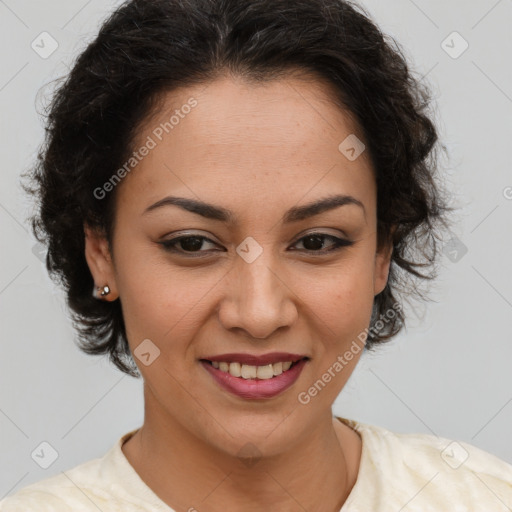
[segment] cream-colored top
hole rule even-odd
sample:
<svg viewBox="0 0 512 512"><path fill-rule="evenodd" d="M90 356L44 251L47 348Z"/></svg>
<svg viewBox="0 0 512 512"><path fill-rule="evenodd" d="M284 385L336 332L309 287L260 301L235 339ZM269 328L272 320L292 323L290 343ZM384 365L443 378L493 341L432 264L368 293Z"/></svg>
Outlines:
<svg viewBox="0 0 512 512"><path fill-rule="evenodd" d="M392 432L384 428L339 418L362 436L362 454L357 481L340 512L510 512L512 508L512 465L472 445L424 434L401 434ZM143 482L121 450L122 443L134 434L135 430L122 436L103 457L91 460L59 474L27 486L0 502L0 512L142 512L157 511L174 512Z"/></svg>

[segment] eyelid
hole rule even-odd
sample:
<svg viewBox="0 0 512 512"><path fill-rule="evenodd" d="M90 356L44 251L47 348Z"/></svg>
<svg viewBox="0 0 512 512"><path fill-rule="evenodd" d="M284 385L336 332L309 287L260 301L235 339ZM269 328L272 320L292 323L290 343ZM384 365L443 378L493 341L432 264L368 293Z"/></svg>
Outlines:
<svg viewBox="0 0 512 512"><path fill-rule="evenodd" d="M292 243L292 247L307 237L317 235L322 238L329 239L333 241L331 248L318 250L298 249L291 249L308 255L317 256L338 252L341 248L352 246L355 242L345 235L338 236L325 231L330 228L318 229L315 231L305 231L297 236ZM211 254L212 250L186 251L176 248L180 240L190 238L198 238L204 243L210 243L219 246L217 242L204 235L187 231L183 232L179 232L176 236L168 239L164 239L159 242L167 251L176 253L185 257L199 257ZM213 252L219 252L217 249Z"/></svg>
<svg viewBox="0 0 512 512"><path fill-rule="evenodd" d="M305 237L315 235L331 236L335 238L342 238L348 240L350 237L343 231L338 229L330 228L323 228L311 228L315 230L307 229L297 235L293 240L297 241ZM336 234L329 232L330 229L336 231Z"/></svg>
<svg viewBox="0 0 512 512"><path fill-rule="evenodd" d="M177 245L178 242L183 239L194 238L198 238L204 243L210 243L214 245L219 246L220 244L208 237L204 235L193 233L185 232L187 233L181 233L171 238L165 238L157 242L162 245L169 250L175 250L175 252L180 253L186 255L194 255L194 252L186 252L175 248L174 245ZM210 251L196 251L195 255L196 254L207 253Z"/></svg>
<svg viewBox="0 0 512 512"><path fill-rule="evenodd" d="M217 240L217 239L208 233L199 231L182 230L184 231L173 232L171 238L166 238L169 234L161 238L161 242L165 242L174 241L178 239L187 238L193 238L195 237L204 239L209 241L218 245L222 245L222 242Z"/></svg>
<svg viewBox="0 0 512 512"><path fill-rule="evenodd" d="M352 246L356 242L344 236L342 237L330 234L322 231L323 232L310 232L297 238L295 242L291 245L293 246L300 242L305 238L317 235L322 238L327 239L331 239L333 242L331 248L323 249L317 251L304 249L295 249L296 251L303 252L308 255L312 255L313 256L317 255L319 256L337 252L343 248Z"/></svg>
<svg viewBox="0 0 512 512"><path fill-rule="evenodd" d="M195 237L202 238L216 244L222 244L222 242L213 240L209 234L201 234L201 231L196 232L188 230L184 230L173 233L174 237L167 239L163 237L162 242L174 241L178 239L191 237ZM334 238L340 238L340 234L333 234L326 231L334 228L315 228L314 227L315 231L305 230L294 237L290 243L295 243L301 239L307 236L317 235L330 236ZM350 239L345 232L338 230L336 231L341 232L341 236L348 241Z"/></svg>

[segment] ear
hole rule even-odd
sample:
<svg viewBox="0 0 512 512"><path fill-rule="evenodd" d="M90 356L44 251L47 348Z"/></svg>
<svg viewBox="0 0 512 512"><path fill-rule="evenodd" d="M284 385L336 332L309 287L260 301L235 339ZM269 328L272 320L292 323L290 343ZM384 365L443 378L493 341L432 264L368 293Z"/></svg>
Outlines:
<svg viewBox="0 0 512 512"><path fill-rule="evenodd" d="M376 252L374 272L374 296L382 292L386 286L388 279L391 260L393 250L392 235L395 232L393 227L391 234L391 239L387 244L383 245L381 249Z"/></svg>
<svg viewBox="0 0 512 512"><path fill-rule="evenodd" d="M85 244L85 257L96 287L101 287L108 285L111 291L111 293L103 299L107 301L115 301L119 296L115 275L114 267L110 251L108 242L104 234L98 230L84 224Z"/></svg>

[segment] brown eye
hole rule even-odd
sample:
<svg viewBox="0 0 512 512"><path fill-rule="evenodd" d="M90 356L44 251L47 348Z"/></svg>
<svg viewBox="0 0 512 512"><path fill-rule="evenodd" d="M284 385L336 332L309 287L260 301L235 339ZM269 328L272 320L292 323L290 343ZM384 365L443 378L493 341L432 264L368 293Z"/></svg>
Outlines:
<svg viewBox="0 0 512 512"><path fill-rule="evenodd" d="M216 246L214 242L205 237L196 235L194 236L183 236L161 241L160 244L167 250L187 255L187 253L198 253L209 252L204 250L200 250L205 242L212 244Z"/></svg>
<svg viewBox="0 0 512 512"><path fill-rule="evenodd" d="M319 233L314 233L301 238L298 243L302 241L303 246L305 251L322 254L323 253L328 253L344 247L353 245L354 242L349 240L343 239L330 235ZM332 242L329 248L325 249L324 241L327 239L331 240Z"/></svg>
<svg viewBox="0 0 512 512"><path fill-rule="evenodd" d="M189 236L181 236L159 242L167 251L177 253L181 255L193 257L198 256L212 252L211 249L202 250L205 244L210 244L216 247L219 246L206 237L197 235ZM339 238L332 235L318 233L314 233L303 237L297 241L296 245L302 242L303 248L296 249L305 252L320 255L333 252L344 247L353 245L353 241ZM326 249L326 240L331 242Z"/></svg>

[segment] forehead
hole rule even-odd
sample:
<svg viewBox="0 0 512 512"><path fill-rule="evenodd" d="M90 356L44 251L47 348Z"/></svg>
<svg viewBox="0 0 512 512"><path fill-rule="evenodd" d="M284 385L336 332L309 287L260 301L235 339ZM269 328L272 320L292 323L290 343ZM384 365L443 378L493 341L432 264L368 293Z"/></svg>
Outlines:
<svg viewBox="0 0 512 512"><path fill-rule="evenodd" d="M206 84L185 87L162 95L157 107L141 126L133 147L135 151L145 145L152 147L125 179L122 188L131 189L121 193L130 195L130 201L148 202L159 200L167 193L195 196L211 202L216 198L244 203L251 198L262 200L281 197L291 204L332 193L335 187L340 193L366 195L366 201L371 201L374 192L373 171L366 151L352 162L338 148L347 137L364 138L350 113L336 105L333 90L324 82L307 75L302 77L292 76L261 83L250 83L238 77L224 76Z"/></svg>

